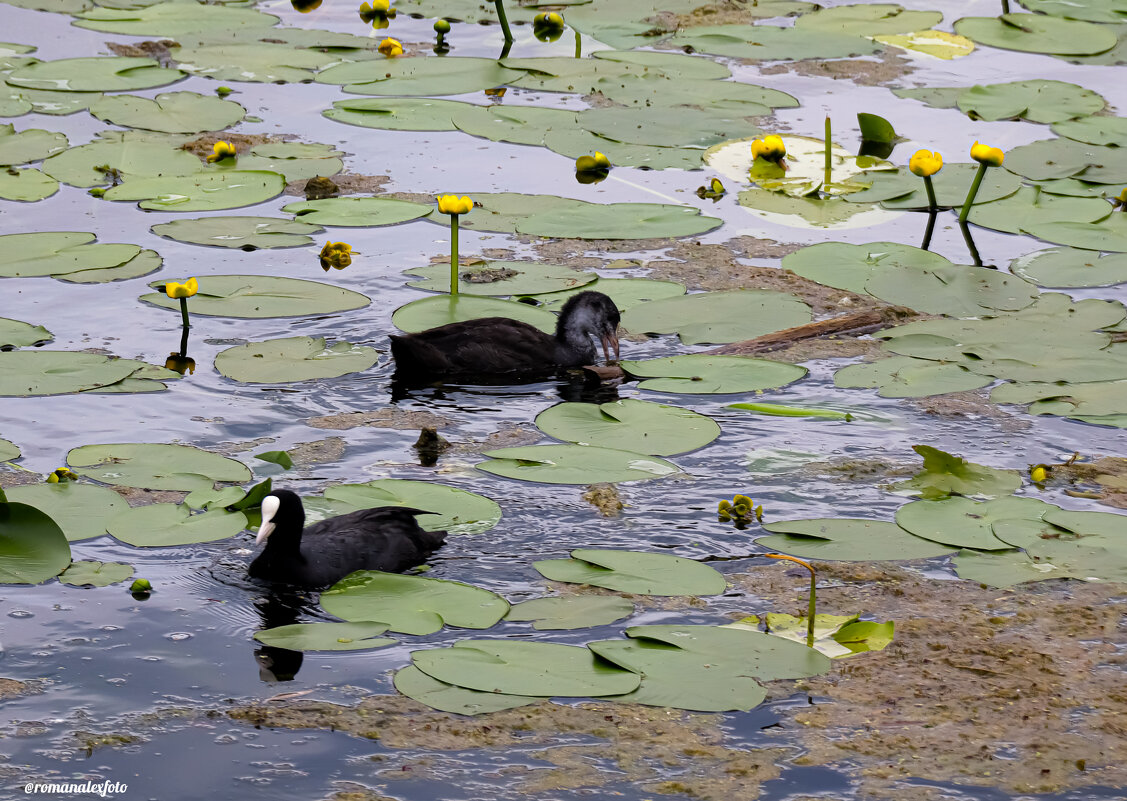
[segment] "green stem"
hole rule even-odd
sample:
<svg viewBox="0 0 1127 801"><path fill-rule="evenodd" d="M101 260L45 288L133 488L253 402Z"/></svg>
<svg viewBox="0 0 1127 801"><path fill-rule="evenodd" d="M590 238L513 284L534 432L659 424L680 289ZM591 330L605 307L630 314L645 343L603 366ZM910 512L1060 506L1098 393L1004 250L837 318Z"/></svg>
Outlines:
<svg viewBox="0 0 1127 801"><path fill-rule="evenodd" d="M968 224L964 221L960 219L959 223L962 233L973 263L977 267L982 267L984 266L978 250L973 240Z"/></svg>
<svg viewBox="0 0 1127 801"><path fill-rule="evenodd" d="M189 332L189 327L182 327L182 333L179 352L179 356L182 358L187 358L187 348Z"/></svg>
<svg viewBox="0 0 1127 801"><path fill-rule="evenodd" d="M1002 10L1003 14L1010 14L1010 8L1008 0L1002 0Z"/></svg>
<svg viewBox="0 0 1127 801"><path fill-rule="evenodd" d="M934 214L938 208L932 181L930 176L925 175L923 178L924 183L929 205L929 211Z"/></svg>
<svg viewBox="0 0 1127 801"><path fill-rule="evenodd" d="M186 330L191 327L189 319L187 304L188 298L184 297L179 298L183 329Z"/></svg>
<svg viewBox="0 0 1127 801"><path fill-rule="evenodd" d="M459 293L459 277L458 273L459 265L458 247L459 231L459 214L451 214L451 283L450 294L456 297Z"/></svg>
<svg viewBox="0 0 1127 801"><path fill-rule="evenodd" d="M498 16L503 32L506 43L510 43L514 40L511 32L502 0L494 0L496 12Z"/></svg>
<svg viewBox="0 0 1127 801"><path fill-rule="evenodd" d="M577 30L574 31L575 37L575 58L581 58L582 52L581 33Z"/></svg>
<svg viewBox="0 0 1127 801"><path fill-rule="evenodd" d="M807 646L813 649L815 638L816 597L816 576L813 568L808 565L811 575L808 607Z"/></svg>
<svg viewBox="0 0 1127 801"><path fill-rule="evenodd" d="M933 210L929 212L928 220L924 235L923 241L920 247L923 250L928 250L930 245L938 212Z"/></svg>
<svg viewBox="0 0 1127 801"><path fill-rule="evenodd" d="M832 137L831 120L827 115L825 122L824 174L823 193L828 195L831 182L831 141Z"/></svg>
<svg viewBox="0 0 1127 801"><path fill-rule="evenodd" d="M960 224L964 224L968 217L974 200L979 189L987 169L988 165L984 163L980 163L979 169L974 178L965 201L959 217Z"/></svg>

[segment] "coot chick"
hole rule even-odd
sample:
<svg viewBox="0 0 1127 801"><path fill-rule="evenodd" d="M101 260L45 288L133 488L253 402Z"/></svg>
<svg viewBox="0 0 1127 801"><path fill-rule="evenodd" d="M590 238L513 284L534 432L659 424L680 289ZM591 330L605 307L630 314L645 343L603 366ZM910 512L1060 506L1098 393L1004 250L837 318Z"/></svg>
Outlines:
<svg viewBox="0 0 1127 801"><path fill-rule="evenodd" d="M390 336L392 353L396 363L396 378L411 380L533 378L554 374L563 369L590 364L596 360L596 350L591 336L600 339L605 359L609 362L612 348L616 361L619 355L617 331L620 315L615 303L606 295L593 291L584 291L573 296L565 303L559 315L554 337L529 324L503 317L484 318L448 324L414 334Z"/></svg>
<svg viewBox="0 0 1127 801"><path fill-rule="evenodd" d="M255 544L265 543L265 548L249 565L248 574L255 578L309 588L327 587L352 572L364 569L397 572L423 563L432 552L445 543L446 531L426 532L413 516L424 511L405 507L380 507L357 511L321 521L305 527L305 513L300 497L289 490L275 490L264 498L261 506L262 520Z"/></svg>

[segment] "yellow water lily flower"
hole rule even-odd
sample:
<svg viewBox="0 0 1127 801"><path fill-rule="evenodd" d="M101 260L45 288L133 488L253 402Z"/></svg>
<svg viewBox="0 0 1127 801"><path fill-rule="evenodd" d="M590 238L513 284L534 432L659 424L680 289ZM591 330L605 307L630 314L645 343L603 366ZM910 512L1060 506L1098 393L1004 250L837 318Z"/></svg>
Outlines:
<svg viewBox="0 0 1127 801"><path fill-rule="evenodd" d="M1045 482L1048 477L1048 471L1045 465L1035 465L1030 472L1031 480L1035 483L1039 484Z"/></svg>
<svg viewBox="0 0 1127 801"><path fill-rule="evenodd" d="M182 375L189 374L194 374L196 364L194 359L176 351L170 353L168 358L166 359L165 368L176 372Z"/></svg>
<svg viewBox="0 0 1127 801"><path fill-rule="evenodd" d="M236 148L230 142L224 141L217 141L213 147L213 153L207 156L206 161L209 163L217 162L226 158L235 158L237 154Z"/></svg>
<svg viewBox="0 0 1127 801"><path fill-rule="evenodd" d="M751 145L751 151L753 159L760 159L782 165L782 161L786 154L785 144L779 135L769 135L761 139L754 139Z"/></svg>
<svg viewBox="0 0 1127 801"><path fill-rule="evenodd" d="M352 264L352 256L354 252L349 244L342 242L326 242L319 256L321 267L327 272L330 268L343 269Z"/></svg>
<svg viewBox="0 0 1127 801"><path fill-rule="evenodd" d="M1004 158L1004 153L1001 149L982 144L976 141L969 152L972 159L980 163L988 166L999 167L1003 164Z"/></svg>
<svg viewBox="0 0 1127 801"><path fill-rule="evenodd" d="M473 208L473 200L468 196L463 196L460 198L455 195L442 195L437 198L438 209L440 213L453 215L468 214Z"/></svg>
<svg viewBox="0 0 1127 801"><path fill-rule="evenodd" d="M909 165L909 170L914 174L921 177L929 177L942 169L943 161L941 154L938 152L933 152L920 149L910 158Z"/></svg>
<svg viewBox="0 0 1127 801"><path fill-rule="evenodd" d="M167 296L173 299L188 298L194 296L198 291L198 280L193 276L183 283L169 282L165 285L165 291Z"/></svg>
<svg viewBox="0 0 1127 801"><path fill-rule="evenodd" d="M46 476L46 483L64 483L68 481L74 481L78 479L78 475L66 467L61 467Z"/></svg>
<svg viewBox="0 0 1127 801"><path fill-rule="evenodd" d="M560 28L564 27L565 23L564 17L560 14L555 12L543 12L535 16L533 23L535 27L543 27Z"/></svg>
<svg viewBox="0 0 1127 801"><path fill-rule="evenodd" d="M376 50L386 57L391 58L402 55L404 51L401 42L391 37L383 39Z"/></svg>
<svg viewBox="0 0 1127 801"><path fill-rule="evenodd" d="M609 158L597 150L593 155L584 155L576 159L575 166L576 171L581 173L592 172L604 172L609 170L612 166Z"/></svg>

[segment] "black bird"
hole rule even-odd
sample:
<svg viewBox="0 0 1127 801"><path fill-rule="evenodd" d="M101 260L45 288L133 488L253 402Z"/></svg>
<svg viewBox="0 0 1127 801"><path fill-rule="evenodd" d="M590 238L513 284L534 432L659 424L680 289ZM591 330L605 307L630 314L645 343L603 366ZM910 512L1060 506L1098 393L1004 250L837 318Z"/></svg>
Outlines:
<svg viewBox="0 0 1127 801"><path fill-rule="evenodd" d="M365 569L398 572L423 563L432 552L444 544L446 531L428 532L421 528L414 516L426 511L404 507L380 507L357 511L321 521L305 527L305 513L300 497L289 490L275 490L264 498L262 504L262 520L255 544L265 543L264 549L249 565L248 574L255 578L309 588L327 587L352 572Z"/></svg>
<svg viewBox="0 0 1127 801"><path fill-rule="evenodd" d="M503 317L484 318L448 324L414 334L390 336L392 353L396 363L396 378L413 380L532 378L554 374L563 369L594 363L596 352L591 336L600 339L605 359L609 362L611 349L617 361L620 352L617 331L620 315L615 303L606 295L593 291L585 291L570 297L560 312L554 337L529 324Z"/></svg>

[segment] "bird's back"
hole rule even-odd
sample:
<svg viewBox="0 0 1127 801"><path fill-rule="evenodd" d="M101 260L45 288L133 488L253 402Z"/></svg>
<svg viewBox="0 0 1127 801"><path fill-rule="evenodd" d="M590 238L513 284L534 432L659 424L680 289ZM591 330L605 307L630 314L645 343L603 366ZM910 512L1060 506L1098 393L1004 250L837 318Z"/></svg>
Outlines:
<svg viewBox="0 0 1127 801"><path fill-rule="evenodd" d="M467 377L499 375L544 374L552 372L559 367L557 342L554 337L529 324L508 318L494 317L447 324L415 334L390 337L397 376L418 378Z"/></svg>

